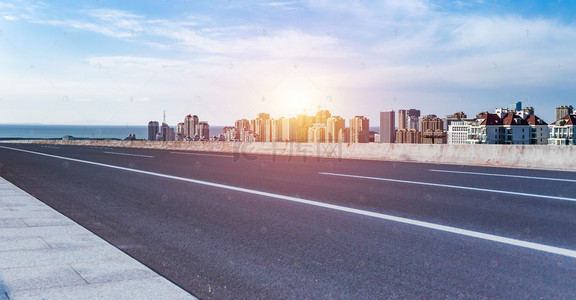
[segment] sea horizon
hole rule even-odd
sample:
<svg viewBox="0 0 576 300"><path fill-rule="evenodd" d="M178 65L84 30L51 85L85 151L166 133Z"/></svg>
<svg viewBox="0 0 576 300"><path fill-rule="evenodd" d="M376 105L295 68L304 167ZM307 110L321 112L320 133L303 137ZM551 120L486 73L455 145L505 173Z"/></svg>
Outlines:
<svg viewBox="0 0 576 300"><path fill-rule="evenodd" d="M118 139L122 140L126 138L131 134L135 134L137 139L147 139L148 135L147 129L147 125L77 125L55 124L21 123L23 124L0 124L0 139L60 139L66 136L71 136L75 138L86 139ZM210 136L220 135L224 127L230 126L210 126ZM370 127L371 131L379 132L379 127Z"/></svg>

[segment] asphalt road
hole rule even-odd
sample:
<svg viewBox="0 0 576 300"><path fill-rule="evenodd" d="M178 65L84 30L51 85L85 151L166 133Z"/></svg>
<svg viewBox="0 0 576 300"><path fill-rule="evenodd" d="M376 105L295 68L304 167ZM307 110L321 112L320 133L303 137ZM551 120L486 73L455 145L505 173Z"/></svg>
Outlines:
<svg viewBox="0 0 576 300"><path fill-rule="evenodd" d="M205 299L286 299L482 298L576 298L576 173L569 172L408 163L270 156L238 156L222 153L197 153L136 149L0 144L0 175L155 270L196 296ZM16 151L5 147L22 149L33 152Z"/></svg>

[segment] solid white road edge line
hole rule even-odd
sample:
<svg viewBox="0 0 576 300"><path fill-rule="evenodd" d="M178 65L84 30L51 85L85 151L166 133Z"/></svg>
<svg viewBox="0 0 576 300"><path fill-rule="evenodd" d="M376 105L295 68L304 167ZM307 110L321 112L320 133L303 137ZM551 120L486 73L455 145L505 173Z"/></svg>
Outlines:
<svg viewBox="0 0 576 300"><path fill-rule="evenodd" d="M141 157L148 158L154 158L154 156L145 155L133 154L127 153L113 152L107 151L103 151L103 153L108 154L120 155L127 156Z"/></svg>
<svg viewBox="0 0 576 300"><path fill-rule="evenodd" d="M386 178L374 177L356 175L322 172L318 173L324 175L336 176L353 178L375 180L392 182L410 184L430 186L448 188L467 190L495 193L506 194L518 196L541 198L557 200L576 202L576 198L536 194L509 191L488 189L471 187L442 184L422 182L403 180Z"/></svg>
<svg viewBox="0 0 576 300"><path fill-rule="evenodd" d="M526 179L543 180L555 181L568 182L576 182L576 180L574 179L552 178L550 177L540 177L526 176L518 175L500 174L486 173L476 172L458 171L446 170L434 169L430 169L427 171L434 172L450 173L459 174L478 175L485 176L506 177Z"/></svg>
<svg viewBox="0 0 576 300"><path fill-rule="evenodd" d="M226 185L198 180L157 173L133 169L100 163L70 158L38 152L2 146L1 148L33 154L93 165L131 172L192 183L256 195L284 200L303 204L366 216L406 224L457 234L520 247L576 258L576 251L567 249L530 242L510 238L442 225L421 221L357 209L314 201L288 196Z"/></svg>

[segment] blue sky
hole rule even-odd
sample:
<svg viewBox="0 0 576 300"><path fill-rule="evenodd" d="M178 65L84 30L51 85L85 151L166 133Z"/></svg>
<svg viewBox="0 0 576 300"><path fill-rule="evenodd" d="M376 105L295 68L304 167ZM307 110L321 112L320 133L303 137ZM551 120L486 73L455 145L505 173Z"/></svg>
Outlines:
<svg viewBox="0 0 576 300"><path fill-rule="evenodd" d="M0 3L0 123L91 124L145 124L150 120L161 120L164 110L171 125L181 122L186 114L196 114L213 125L229 125L239 118L254 118L258 112L269 112L273 117L294 116L298 113L314 114L319 106L347 119L357 115L367 116L376 127L379 111L387 109L418 108L425 114L444 115L459 111L472 115L519 101L536 109L536 114L551 123L556 105L575 104L576 80L576 1L426 1L422 0L388 1L348 0L241 1L237 0L192 1L174 0L113 1L104 0L74 1L5 0Z"/></svg>

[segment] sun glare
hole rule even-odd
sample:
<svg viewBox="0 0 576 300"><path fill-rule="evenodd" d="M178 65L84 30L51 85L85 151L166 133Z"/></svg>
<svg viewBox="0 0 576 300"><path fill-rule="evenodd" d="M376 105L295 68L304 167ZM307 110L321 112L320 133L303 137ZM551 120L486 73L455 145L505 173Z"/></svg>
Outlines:
<svg viewBox="0 0 576 300"><path fill-rule="evenodd" d="M296 114L300 114L307 113L311 111L314 105L314 97L312 93L303 89L292 89L283 93L281 105L284 111L291 116L296 116Z"/></svg>

